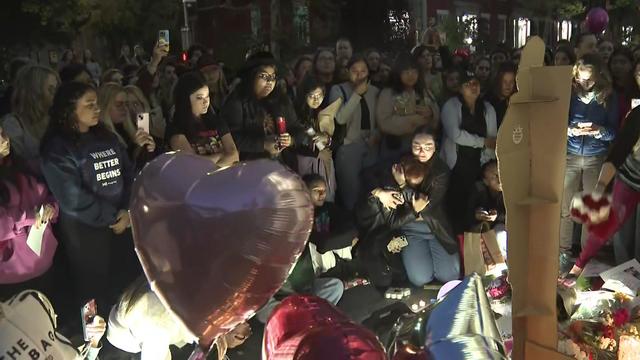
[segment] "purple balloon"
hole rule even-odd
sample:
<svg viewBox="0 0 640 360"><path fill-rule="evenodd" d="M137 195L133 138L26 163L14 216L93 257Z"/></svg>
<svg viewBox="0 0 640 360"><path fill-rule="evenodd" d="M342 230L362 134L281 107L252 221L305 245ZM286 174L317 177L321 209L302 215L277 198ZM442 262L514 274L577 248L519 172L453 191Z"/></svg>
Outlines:
<svg viewBox="0 0 640 360"><path fill-rule="evenodd" d="M208 346L214 340L248 318L268 300L281 286L305 245L311 230L313 219L313 206L304 184L298 176L275 161L264 160L242 163L226 169L218 169L210 160L203 157L177 153L160 155L145 167L134 183L132 204L130 208L136 250L147 277L157 295L182 321L192 333L200 338L201 345Z"/></svg>
<svg viewBox="0 0 640 360"><path fill-rule="evenodd" d="M590 32L595 33L600 33L604 31L607 27L609 21L609 17L607 11L600 7L595 7L590 10L587 15L586 20L586 25Z"/></svg>

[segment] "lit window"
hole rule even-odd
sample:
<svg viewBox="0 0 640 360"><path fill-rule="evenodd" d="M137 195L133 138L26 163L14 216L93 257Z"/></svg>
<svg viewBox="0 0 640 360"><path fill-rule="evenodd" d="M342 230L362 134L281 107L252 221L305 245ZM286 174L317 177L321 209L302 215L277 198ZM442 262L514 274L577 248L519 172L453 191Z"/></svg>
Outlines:
<svg viewBox="0 0 640 360"><path fill-rule="evenodd" d="M562 21L557 23L558 27L557 32L557 40L568 40L571 38L572 32L572 25L571 21L565 20Z"/></svg>
<svg viewBox="0 0 640 360"><path fill-rule="evenodd" d="M515 47L519 48L525 45L528 37L529 37L531 28L531 23L529 19L525 18L518 18L514 20L514 25Z"/></svg>
<svg viewBox="0 0 640 360"><path fill-rule="evenodd" d="M633 30L633 26L622 26L622 45L627 46L631 44Z"/></svg>

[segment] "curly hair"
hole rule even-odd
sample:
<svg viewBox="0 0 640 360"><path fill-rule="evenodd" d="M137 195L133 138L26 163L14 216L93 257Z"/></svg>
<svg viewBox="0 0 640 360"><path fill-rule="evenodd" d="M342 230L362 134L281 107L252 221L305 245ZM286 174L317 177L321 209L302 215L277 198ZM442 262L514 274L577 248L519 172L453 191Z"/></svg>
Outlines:
<svg viewBox="0 0 640 360"><path fill-rule="evenodd" d="M76 109L78 101L86 94L90 92L96 92L95 88L87 84L78 82L69 82L60 86L54 98L53 103L49 112L50 119L49 126L42 142L41 148L44 148L49 139L54 136L59 136L67 140L76 141L81 133L78 131L77 122ZM110 133L100 122L98 125L91 127L90 131L94 132L101 135Z"/></svg>
<svg viewBox="0 0 640 360"><path fill-rule="evenodd" d="M592 91L595 92L595 98L598 103L604 106L607 106L607 100L612 91L612 82L611 77L600 56L595 54L586 54L577 61L573 68L573 78L572 85L574 93L580 96ZM580 69L589 69L592 73L591 78L594 82L593 87L587 91L577 81Z"/></svg>

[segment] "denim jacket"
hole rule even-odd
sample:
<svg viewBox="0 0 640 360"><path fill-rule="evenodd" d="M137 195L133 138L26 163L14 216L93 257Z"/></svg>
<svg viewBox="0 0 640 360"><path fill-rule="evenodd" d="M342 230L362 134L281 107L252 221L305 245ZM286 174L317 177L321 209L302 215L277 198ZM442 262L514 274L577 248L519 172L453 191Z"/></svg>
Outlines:
<svg viewBox="0 0 640 360"><path fill-rule="evenodd" d="M584 123L588 122L603 127L598 135L570 136L568 138L567 150L569 154L584 156L592 156L603 155L607 153L611 142L615 139L618 117L618 105L616 95L612 94L607 100L607 107L603 106L593 99L587 104L580 100L577 94L573 94L571 98L568 121L569 128L578 127L578 123Z"/></svg>

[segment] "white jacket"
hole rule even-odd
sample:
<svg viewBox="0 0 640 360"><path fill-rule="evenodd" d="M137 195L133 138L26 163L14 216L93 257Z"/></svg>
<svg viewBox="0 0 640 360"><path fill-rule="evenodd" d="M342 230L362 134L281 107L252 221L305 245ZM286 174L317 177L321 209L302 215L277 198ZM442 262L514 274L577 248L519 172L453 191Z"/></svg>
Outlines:
<svg viewBox="0 0 640 360"><path fill-rule="evenodd" d="M197 340L174 316L161 302L159 298L151 291L147 291L137 302L130 311L126 312L117 305L113 307L110 313L108 324L107 339L113 346L130 353L141 353L141 360L171 360L171 354L169 348L171 344L181 347L187 343L191 343Z"/></svg>
<svg viewBox="0 0 640 360"><path fill-rule="evenodd" d="M462 104L457 96L447 101L442 108L441 117L444 135L441 153L442 158L446 162L450 169L453 169L457 161L457 146L459 145L477 148L483 148L481 156L481 165L492 159L496 159L495 150L484 147L485 138L472 134L460 129L462 118ZM497 137L497 125L495 109L489 102L485 101L485 117L487 132L487 137Z"/></svg>

